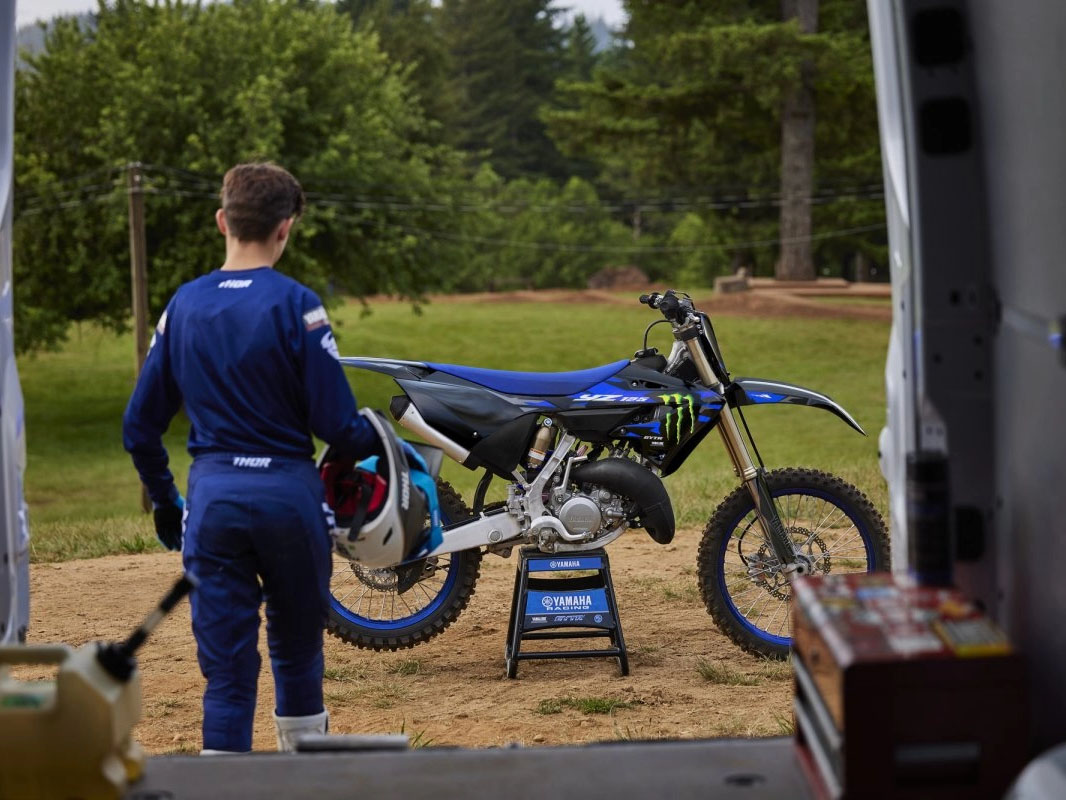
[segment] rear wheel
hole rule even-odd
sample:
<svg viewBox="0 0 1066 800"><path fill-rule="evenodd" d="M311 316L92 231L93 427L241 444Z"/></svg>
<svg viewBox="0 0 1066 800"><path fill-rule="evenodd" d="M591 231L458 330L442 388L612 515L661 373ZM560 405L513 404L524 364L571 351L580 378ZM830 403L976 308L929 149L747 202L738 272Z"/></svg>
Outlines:
<svg viewBox="0 0 1066 800"><path fill-rule="evenodd" d="M327 626L329 633L357 647L376 650L394 650L412 647L441 633L457 618L472 596L480 570L481 551L473 549L430 558L393 568L371 569L346 559L334 552L330 588L331 598ZM437 482L443 524L452 524L472 516L457 492L446 481Z"/></svg>
<svg viewBox="0 0 1066 800"><path fill-rule="evenodd" d="M739 487L718 506L704 532L698 559L700 589L706 607L721 631L747 652L779 659L787 658L791 644L790 609L791 587L756 519L753 500L746 487ZM816 470L789 468L768 472L765 477L783 524L795 544L798 554L807 558L811 574L867 572L889 568L888 536L882 518L862 491L834 476Z"/></svg>

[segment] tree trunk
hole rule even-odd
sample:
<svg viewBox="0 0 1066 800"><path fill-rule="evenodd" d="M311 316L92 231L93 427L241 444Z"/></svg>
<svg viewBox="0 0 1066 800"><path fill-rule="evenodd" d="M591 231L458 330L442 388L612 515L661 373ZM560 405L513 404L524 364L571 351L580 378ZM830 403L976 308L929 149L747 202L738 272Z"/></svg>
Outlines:
<svg viewBox="0 0 1066 800"><path fill-rule="evenodd" d="M857 283L868 282L872 280L872 261L862 250L855 253L854 262L854 276L853 280Z"/></svg>
<svg viewBox="0 0 1066 800"><path fill-rule="evenodd" d="M811 242L811 198L813 191L815 112L813 88L813 66L809 61L801 64L800 83L784 96L782 106L782 138L780 235L782 252L774 275L780 280L813 280L815 276ZM802 32L810 35L817 30L818 0L782 0L782 11L785 21L797 18Z"/></svg>

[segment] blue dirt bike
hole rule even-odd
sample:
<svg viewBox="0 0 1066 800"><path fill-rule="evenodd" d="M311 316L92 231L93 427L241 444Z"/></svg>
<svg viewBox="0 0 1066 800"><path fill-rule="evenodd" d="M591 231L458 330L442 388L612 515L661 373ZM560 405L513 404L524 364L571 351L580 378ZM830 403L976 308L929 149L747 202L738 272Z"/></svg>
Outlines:
<svg viewBox="0 0 1066 800"><path fill-rule="evenodd" d="M547 553L571 553L603 547L631 528L643 528L659 544L671 542L675 528L672 504L661 479L677 470L713 429L717 429L742 485L721 502L704 529L698 557L698 579L703 601L718 627L745 651L783 659L790 647L789 585L796 576L885 569L888 565L888 540L883 520L863 493L837 477L811 469L788 468L768 471L753 462L738 422L743 406L757 404L805 405L827 410L861 433L862 429L842 407L823 394L778 381L729 376L709 317L695 308L689 296L672 290L640 297L641 302L659 311L672 327L675 343L667 357L646 346L632 358L586 370L558 373L521 373L435 363L368 358L342 358L344 365L391 375L402 391L389 406L395 421L467 468L485 472L469 505L444 481L438 483L445 528L402 564L376 570L335 555L329 631L356 646L380 650L410 647L441 633L464 609L475 588L483 552L508 557L514 547L532 545ZM507 482L507 500L485 505L486 490L494 476Z"/></svg>

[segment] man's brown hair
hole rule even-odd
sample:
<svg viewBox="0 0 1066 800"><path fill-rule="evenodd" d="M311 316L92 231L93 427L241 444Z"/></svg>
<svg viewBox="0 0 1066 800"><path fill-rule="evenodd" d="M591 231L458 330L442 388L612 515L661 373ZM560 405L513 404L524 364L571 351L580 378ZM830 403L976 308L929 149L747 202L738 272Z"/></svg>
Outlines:
<svg viewBox="0 0 1066 800"><path fill-rule="evenodd" d="M234 166L224 175L221 193L221 203L229 231L240 241L266 241L282 220L302 214L304 207L304 195L299 182L285 169L272 163L247 163Z"/></svg>

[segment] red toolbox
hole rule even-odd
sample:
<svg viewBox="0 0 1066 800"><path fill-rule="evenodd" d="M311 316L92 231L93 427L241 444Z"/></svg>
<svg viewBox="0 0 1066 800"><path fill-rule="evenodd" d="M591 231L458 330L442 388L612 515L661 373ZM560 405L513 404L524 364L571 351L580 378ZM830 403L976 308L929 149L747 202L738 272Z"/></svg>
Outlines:
<svg viewBox="0 0 1066 800"><path fill-rule="evenodd" d="M1023 662L991 620L953 589L918 587L909 579L888 574L849 574L799 579L793 586L793 657L797 748L811 783L819 795L830 798L999 798L1026 762L1029 749Z"/></svg>

